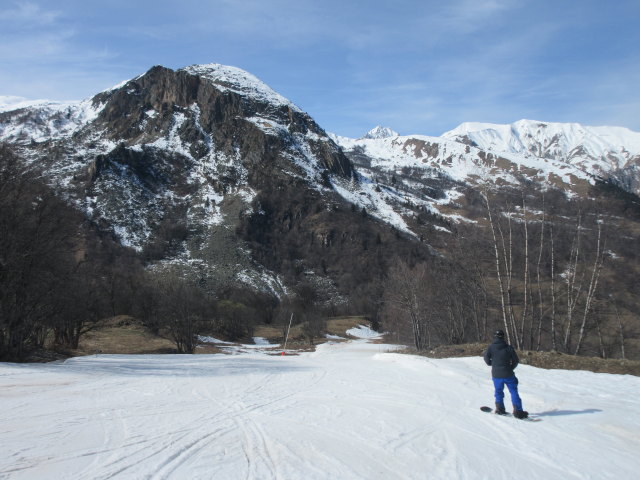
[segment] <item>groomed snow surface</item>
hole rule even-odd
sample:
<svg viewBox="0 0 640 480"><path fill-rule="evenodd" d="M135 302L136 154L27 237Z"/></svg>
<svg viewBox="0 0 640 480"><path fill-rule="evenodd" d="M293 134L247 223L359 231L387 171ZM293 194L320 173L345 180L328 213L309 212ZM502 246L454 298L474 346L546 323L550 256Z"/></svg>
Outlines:
<svg viewBox="0 0 640 480"><path fill-rule="evenodd" d="M524 365L517 368L525 407L542 421L534 423L482 413L478 407L493 404L489 371L480 358L432 359L389 352L394 347L359 339L321 345L316 352L285 356L268 355L257 350L239 355L104 355L74 358L58 364L0 364L0 478L5 479L426 479L636 479L640 468L640 378L577 371L545 370Z"/></svg>

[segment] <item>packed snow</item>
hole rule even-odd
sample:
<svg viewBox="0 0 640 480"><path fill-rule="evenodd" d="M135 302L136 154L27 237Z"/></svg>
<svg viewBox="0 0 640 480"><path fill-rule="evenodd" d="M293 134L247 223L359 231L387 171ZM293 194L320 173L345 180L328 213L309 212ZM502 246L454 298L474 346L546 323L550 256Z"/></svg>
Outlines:
<svg viewBox="0 0 640 480"><path fill-rule="evenodd" d="M479 406L492 404L492 387L489 370L480 358L433 359L390 352L392 346L358 340L320 345L316 352L285 356L264 354L260 349L236 355L104 355L74 358L58 364L0 364L0 479L72 478L77 479L213 479L393 479L513 479L634 479L640 467L640 405L636 399L640 386L639 377L563 370L545 370L523 365L517 369L524 405L539 422L535 423L480 412Z"/></svg>

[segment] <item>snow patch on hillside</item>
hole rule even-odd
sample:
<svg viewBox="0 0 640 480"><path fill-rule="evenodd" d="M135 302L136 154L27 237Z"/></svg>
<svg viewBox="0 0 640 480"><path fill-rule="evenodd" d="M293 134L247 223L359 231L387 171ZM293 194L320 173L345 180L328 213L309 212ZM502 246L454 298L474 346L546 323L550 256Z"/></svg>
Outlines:
<svg viewBox="0 0 640 480"><path fill-rule="evenodd" d="M251 98L262 102L269 103L274 105L285 106L300 112L302 111L290 101L276 92L255 76L237 67L227 66L215 63L210 64L194 65L179 70L208 79L223 91L228 90Z"/></svg>
<svg viewBox="0 0 640 480"><path fill-rule="evenodd" d="M0 113L4 113L8 116L7 121L0 123L0 141L5 141L19 143L42 142L53 139L63 139L69 137L88 124L95 120L106 104L96 104L90 99L78 102L52 102L48 101L20 102L5 104Z"/></svg>
<svg viewBox="0 0 640 480"><path fill-rule="evenodd" d="M365 325L358 325L358 326L350 329L346 331L346 334L356 338L363 339L369 339L369 340L382 338L382 334L374 330L369 326Z"/></svg>

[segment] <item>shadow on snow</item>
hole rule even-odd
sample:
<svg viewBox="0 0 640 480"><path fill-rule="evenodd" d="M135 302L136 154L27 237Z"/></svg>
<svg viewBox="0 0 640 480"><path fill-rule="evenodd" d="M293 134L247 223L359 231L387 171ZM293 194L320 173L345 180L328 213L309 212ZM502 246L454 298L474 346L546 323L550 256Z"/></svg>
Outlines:
<svg viewBox="0 0 640 480"><path fill-rule="evenodd" d="M561 416L568 415L587 414L598 413L603 411L600 409L585 409L581 410L552 410L534 414L539 417L546 416Z"/></svg>

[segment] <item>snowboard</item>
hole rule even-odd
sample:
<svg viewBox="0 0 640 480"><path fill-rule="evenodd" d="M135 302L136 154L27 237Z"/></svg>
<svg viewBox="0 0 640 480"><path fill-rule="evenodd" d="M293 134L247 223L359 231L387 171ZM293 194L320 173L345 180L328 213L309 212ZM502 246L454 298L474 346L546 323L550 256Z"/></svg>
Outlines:
<svg viewBox="0 0 640 480"><path fill-rule="evenodd" d="M480 406L480 410L487 413L493 413L493 409L490 407L486 406L482 406L481 408ZM538 422L542 420L539 418L533 418L529 416L529 417L522 419L518 419L520 420L534 422ZM506 413L502 415L497 415L499 416L503 416L515 418L511 413Z"/></svg>

